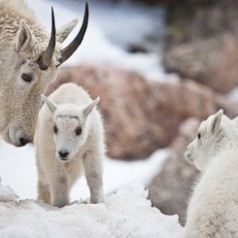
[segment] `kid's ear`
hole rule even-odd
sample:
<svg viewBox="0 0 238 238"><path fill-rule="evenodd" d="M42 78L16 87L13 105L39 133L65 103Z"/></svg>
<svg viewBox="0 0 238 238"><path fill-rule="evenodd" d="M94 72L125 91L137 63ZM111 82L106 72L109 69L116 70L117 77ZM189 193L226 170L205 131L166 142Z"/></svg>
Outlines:
<svg viewBox="0 0 238 238"><path fill-rule="evenodd" d="M97 98L88 105L85 107L84 111L84 115L87 117L91 112L95 106L99 103L100 99L98 96Z"/></svg>
<svg viewBox="0 0 238 238"><path fill-rule="evenodd" d="M214 116L214 117L211 124L211 129L212 133L216 133L220 128L222 118L223 114L223 110L221 108Z"/></svg>
<svg viewBox="0 0 238 238"><path fill-rule="evenodd" d="M16 51L19 52L25 50L30 44L32 39L32 35L30 29L27 25L24 20L21 20L19 30L17 32L15 46Z"/></svg>
<svg viewBox="0 0 238 238"><path fill-rule="evenodd" d="M56 111L57 107L57 105L51 100L47 97L42 94L41 96L43 101L44 101L52 113L54 113Z"/></svg>

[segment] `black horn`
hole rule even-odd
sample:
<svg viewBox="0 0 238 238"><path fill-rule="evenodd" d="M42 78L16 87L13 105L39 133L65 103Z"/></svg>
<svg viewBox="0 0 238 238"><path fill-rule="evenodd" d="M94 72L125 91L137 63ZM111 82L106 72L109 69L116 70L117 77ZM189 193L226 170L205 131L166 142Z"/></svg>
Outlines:
<svg viewBox="0 0 238 238"><path fill-rule="evenodd" d="M63 49L61 51L61 59L58 61L60 62L58 66L60 65L70 57L77 49L81 43L83 39L87 28L88 22L89 11L88 8L88 3L86 3L85 8L84 16L82 25L80 29L80 30L77 35L71 43Z"/></svg>
<svg viewBox="0 0 238 238"><path fill-rule="evenodd" d="M45 51L43 51L37 62L38 62L40 69L45 70L48 68L51 62L55 48L56 40L56 33L55 24L54 11L52 6L51 9L52 24L51 29L51 35L49 43Z"/></svg>

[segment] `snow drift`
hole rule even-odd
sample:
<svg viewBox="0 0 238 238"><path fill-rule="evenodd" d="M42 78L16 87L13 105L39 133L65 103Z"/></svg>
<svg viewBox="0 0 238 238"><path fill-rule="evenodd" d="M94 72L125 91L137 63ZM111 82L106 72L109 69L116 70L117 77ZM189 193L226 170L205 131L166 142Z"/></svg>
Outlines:
<svg viewBox="0 0 238 238"><path fill-rule="evenodd" d="M0 203L0 238L56 238L63 238L67 237L74 238L117 238L129 237L142 238L148 237L153 238L165 238L182 237L182 232L183 228L179 225L177 215L171 216L164 216L158 209L151 207L151 203L147 198L148 193L139 182L131 182L123 187L115 193L108 196L105 204L88 204L77 202L63 208L57 208L32 200L17 200L17 195L7 186L0 185L0 198L4 198Z"/></svg>

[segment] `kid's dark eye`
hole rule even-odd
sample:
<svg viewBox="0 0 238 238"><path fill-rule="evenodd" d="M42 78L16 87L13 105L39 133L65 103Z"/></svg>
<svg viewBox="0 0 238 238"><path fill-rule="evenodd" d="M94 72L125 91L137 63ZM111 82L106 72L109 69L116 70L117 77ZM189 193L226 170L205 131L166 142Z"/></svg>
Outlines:
<svg viewBox="0 0 238 238"><path fill-rule="evenodd" d="M28 83L32 82L33 78L33 76L34 75L30 74L23 73L21 76L24 81Z"/></svg>
<svg viewBox="0 0 238 238"><path fill-rule="evenodd" d="M55 124L53 128L55 134L57 134L58 130L57 126Z"/></svg>
<svg viewBox="0 0 238 238"><path fill-rule="evenodd" d="M82 128L81 127L77 127L75 131L76 136L77 135L80 135L82 132Z"/></svg>
<svg viewBox="0 0 238 238"><path fill-rule="evenodd" d="M201 138L201 134L199 132L197 136L198 140Z"/></svg>

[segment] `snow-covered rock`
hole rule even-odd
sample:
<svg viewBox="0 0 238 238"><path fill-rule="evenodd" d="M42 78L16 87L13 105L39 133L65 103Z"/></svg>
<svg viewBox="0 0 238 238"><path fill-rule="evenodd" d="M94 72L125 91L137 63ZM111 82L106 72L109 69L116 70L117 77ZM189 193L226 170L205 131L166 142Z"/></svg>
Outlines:
<svg viewBox="0 0 238 238"><path fill-rule="evenodd" d="M108 196L105 204L95 204L75 203L61 209L52 207L48 205L32 200L20 200L0 202L0 238L56 238L63 238L67 237L74 238L82 237L89 238L119 238L128 237L143 238L147 237L154 238L178 238L182 236L183 229L178 222L178 218L176 215L172 216L164 216L158 209L151 207L151 203L147 198L148 193L139 182L133 182L126 185L116 192Z"/></svg>

